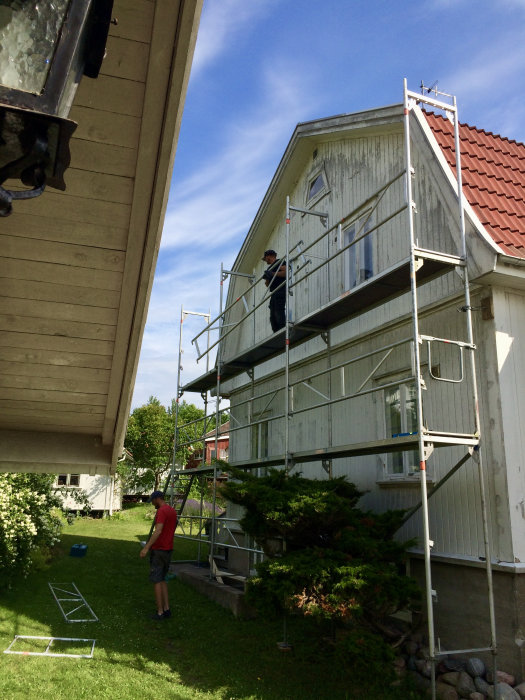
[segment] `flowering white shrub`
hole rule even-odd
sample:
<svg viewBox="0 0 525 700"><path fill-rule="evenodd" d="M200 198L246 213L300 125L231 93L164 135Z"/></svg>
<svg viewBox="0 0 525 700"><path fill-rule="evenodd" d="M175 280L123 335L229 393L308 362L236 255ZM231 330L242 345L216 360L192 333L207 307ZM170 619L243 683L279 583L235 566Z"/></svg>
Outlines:
<svg viewBox="0 0 525 700"><path fill-rule="evenodd" d="M59 539L61 524L60 520L52 510L60 506L60 502L52 489L54 475L30 474L12 474L0 473L0 587L8 586L16 577L28 575L32 561L32 554L39 548L53 546Z"/></svg>

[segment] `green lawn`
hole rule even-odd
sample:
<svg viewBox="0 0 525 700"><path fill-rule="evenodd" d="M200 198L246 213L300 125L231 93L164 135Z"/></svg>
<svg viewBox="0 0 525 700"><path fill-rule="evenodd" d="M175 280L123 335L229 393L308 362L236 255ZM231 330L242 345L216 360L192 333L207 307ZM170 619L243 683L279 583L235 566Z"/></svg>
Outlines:
<svg viewBox="0 0 525 700"><path fill-rule="evenodd" d="M140 540L146 539L151 521L144 516L151 507L139 505L127 510L120 519L103 520L77 519L72 526L65 525L60 548L48 569L34 573L0 598L0 651L6 649L16 634L96 638L94 659L43 658L0 654L0 695L4 700L99 699L159 698L205 700L361 699L408 700L412 695L406 691L394 691L381 684L381 679L371 678L369 687L357 686L351 672L343 669L335 663L318 627L299 619L290 621L289 634L294 650L288 653L280 652L275 644L282 639L282 623L259 619L248 621L237 620L229 613L175 579L169 582L173 618L158 623L149 620L148 615L154 611L152 586L147 581L148 563L139 558ZM65 622L49 590L48 582L74 582L98 616L99 622L74 624ZM184 559L192 556L193 543L178 541L175 558ZM85 558L69 557L70 545L80 542L89 545Z"/></svg>

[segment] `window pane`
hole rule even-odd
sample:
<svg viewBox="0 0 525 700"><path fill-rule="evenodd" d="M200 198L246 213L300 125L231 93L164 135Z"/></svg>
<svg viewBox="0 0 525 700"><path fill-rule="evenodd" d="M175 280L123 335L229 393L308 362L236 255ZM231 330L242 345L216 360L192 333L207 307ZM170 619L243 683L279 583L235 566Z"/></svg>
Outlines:
<svg viewBox="0 0 525 700"><path fill-rule="evenodd" d="M260 457L268 457L268 424L267 422L260 425L261 430L260 449Z"/></svg>
<svg viewBox="0 0 525 700"><path fill-rule="evenodd" d="M346 277L346 288L349 289L353 288L358 283L357 274L357 266L356 262L357 256L357 244L350 247L346 252L347 256L346 258L347 262ZM356 229L355 224L344 230L344 246L349 245L355 238Z"/></svg>
<svg viewBox="0 0 525 700"><path fill-rule="evenodd" d="M392 437L402 432L401 402L400 399L400 388L399 387L392 389L386 391L386 415L387 429Z"/></svg>
<svg viewBox="0 0 525 700"><path fill-rule="evenodd" d="M3 0L0 4L0 45L2 49L0 56L0 83L4 86L38 94L43 90L59 34L61 30L69 0L56 0L52 3L39 0Z"/></svg>
<svg viewBox="0 0 525 700"><path fill-rule="evenodd" d="M72 486L79 486L80 476L79 474L71 474L70 476L69 485Z"/></svg>
<svg viewBox="0 0 525 700"><path fill-rule="evenodd" d="M67 485L67 475L65 474L61 474L58 476L57 483L60 487L61 486Z"/></svg>
<svg viewBox="0 0 525 700"><path fill-rule="evenodd" d="M309 200L317 194L324 186L324 179L322 174L320 174L311 182L310 186L307 199Z"/></svg>

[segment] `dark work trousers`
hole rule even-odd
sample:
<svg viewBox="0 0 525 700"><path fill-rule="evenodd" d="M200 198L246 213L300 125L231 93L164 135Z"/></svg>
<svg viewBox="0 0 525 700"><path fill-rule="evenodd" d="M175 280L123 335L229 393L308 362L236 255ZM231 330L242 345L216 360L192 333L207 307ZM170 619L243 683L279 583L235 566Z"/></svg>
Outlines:
<svg viewBox="0 0 525 700"><path fill-rule="evenodd" d="M286 322L285 309L286 295L278 292L271 296L269 305L270 313L270 321L273 333L284 327Z"/></svg>

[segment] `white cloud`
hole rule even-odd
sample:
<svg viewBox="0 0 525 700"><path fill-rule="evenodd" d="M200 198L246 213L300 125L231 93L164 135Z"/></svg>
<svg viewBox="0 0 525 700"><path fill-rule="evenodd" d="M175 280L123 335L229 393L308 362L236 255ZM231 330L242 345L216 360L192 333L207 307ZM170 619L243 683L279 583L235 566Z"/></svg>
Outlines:
<svg viewBox="0 0 525 700"><path fill-rule="evenodd" d="M303 77L290 66L281 65L265 72L259 103L238 121L226 127L222 150L187 178L175 185L173 200L170 204L165 223L162 242L162 249L206 243L223 246L246 232L256 211L283 149L295 125L311 106L311 93Z"/></svg>
<svg viewBox="0 0 525 700"><path fill-rule="evenodd" d="M525 43L522 29L497 36L491 45L481 45L478 51L470 55L469 59L440 80L441 84L457 95L460 119L480 127L520 141L525 140L525 103L517 93L517 87L521 85L523 72L525 67Z"/></svg>
<svg viewBox="0 0 525 700"><path fill-rule="evenodd" d="M205 5L200 24L192 67L192 77L194 77L238 40L238 36L249 31L272 6L276 4L276 0L209 0Z"/></svg>
<svg viewBox="0 0 525 700"><path fill-rule="evenodd" d="M252 106L233 123L226 125L222 147L217 154L210 153L207 161L184 179L175 183L164 227L162 242L142 348L140 364L133 402L133 406L142 405L153 393L166 405L176 393L179 321L181 304L191 311L207 312L211 306L212 318L218 312L220 263L231 264L235 257L261 201L285 146L295 126L313 106L312 76L306 77L290 62L274 62L271 69L266 69L262 77L257 104ZM184 325L183 385L206 371L205 359L197 365L195 352L190 339L203 328L202 320L189 316ZM198 394L184 397L191 402L201 403Z"/></svg>

